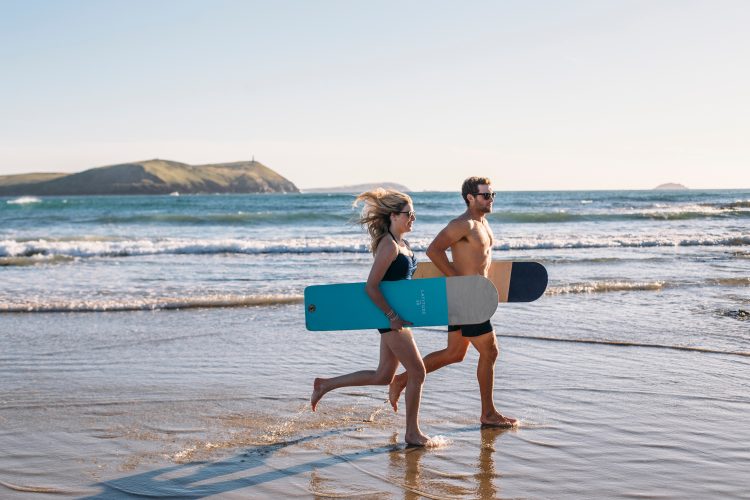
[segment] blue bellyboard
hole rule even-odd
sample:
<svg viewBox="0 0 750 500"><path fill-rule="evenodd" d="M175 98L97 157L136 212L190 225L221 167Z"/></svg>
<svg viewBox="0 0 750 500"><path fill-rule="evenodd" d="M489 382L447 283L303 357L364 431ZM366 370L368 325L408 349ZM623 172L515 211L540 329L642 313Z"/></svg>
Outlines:
<svg viewBox="0 0 750 500"><path fill-rule="evenodd" d="M340 284L308 286L305 290L305 316L307 329L313 331L350 330L382 328L389 328L389 322L382 311L374 304L365 291L365 283ZM388 302L401 317L417 326L448 325L448 305L446 289L446 277L426 279L381 282L380 289Z"/></svg>

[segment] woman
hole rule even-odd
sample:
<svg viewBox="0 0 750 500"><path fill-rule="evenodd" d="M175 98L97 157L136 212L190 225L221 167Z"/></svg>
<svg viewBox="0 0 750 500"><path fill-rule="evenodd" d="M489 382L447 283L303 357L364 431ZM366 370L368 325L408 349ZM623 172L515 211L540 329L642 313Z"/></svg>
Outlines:
<svg viewBox="0 0 750 500"><path fill-rule="evenodd" d="M390 385L400 362L408 374L405 397L406 401L406 427L405 440L408 445L426 446L431 439L419 430L418 414L422 388L426 373L422 359L410 330L404 326L412 324L399 317L398 313L386 300L379 287L381 281L391 281L410 279L416 267L416 259L408 244L401 236L412 230L415 214L411 198L406 194L393 190L378 189L360 194L353 203L356 207L361 201L364 206L358 222L367 229L371 237L371 250L374 255L374 262L367 280L366 293L389 320L390 328L380 330L380 358L377 370L364 370L328 379L316 377L310 403L314 412L320 399L328 392L336 388L369 385Z"/></svg>

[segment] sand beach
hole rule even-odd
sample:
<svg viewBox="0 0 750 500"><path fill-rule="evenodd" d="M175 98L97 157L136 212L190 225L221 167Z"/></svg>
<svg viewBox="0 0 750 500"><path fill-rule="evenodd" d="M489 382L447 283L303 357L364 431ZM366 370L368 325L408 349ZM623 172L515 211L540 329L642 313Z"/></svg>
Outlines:
<svg viewBox="0 0 750 500"><path fill-rule="evenodd" d="M350 370L378 359L371 332L327 334L305 332L299 320L283 331L274 331L275 315L293 318L291 305L262 313L255 310L81 314L58 315L51 328L49 315L2 316L2 350L2 380L0 484L4 498L49 497L114 498L136 496L179 498L522 498L745 497L749 489L745 472L750 463L746 417L750 408L747 355L705 353L675 349L500 337L501 351L495 395L501 410L522 420L516 430L482 429L478 422L478 394L474 373L476 356L430 375L425 388L422 418L424 431L440 438L439 448L411 449L402 445L403 416L391 413L384 389L368 388L329 394L314 415L307 404L312 374ZM444 334L427 330L415 333L421 349L439 349ZM44 325L46 342L40 342L40 325Z"/></svg>

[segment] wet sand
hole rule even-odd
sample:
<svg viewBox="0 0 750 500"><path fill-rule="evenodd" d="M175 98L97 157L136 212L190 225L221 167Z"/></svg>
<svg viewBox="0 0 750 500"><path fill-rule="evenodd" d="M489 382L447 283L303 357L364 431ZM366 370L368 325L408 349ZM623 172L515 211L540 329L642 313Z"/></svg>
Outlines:
<svg viewBox="0 0 750 500"><path fill-rule="evenodd" d="M327 394L313 414L308 404L313 378L374 366L378 350L375 332L306 333L297 305L266 308L125 313L0 315L0 495L4 498L115 498L133 496L199 498L634 498L746 498L750 489L750 431L746 421L750 410L750 358L741 355L634 346L501 337L495 396L500 411L522 419L520 428L508 431L480 428L475 352L470 352L464 362L428 375L422 408L422 430L443 440L441 447L426 449L405 448L403 413L394 415L386 401L386 387L348 389ZM442 347L445 334L417 330L415 336L423 353Z"/></svg>

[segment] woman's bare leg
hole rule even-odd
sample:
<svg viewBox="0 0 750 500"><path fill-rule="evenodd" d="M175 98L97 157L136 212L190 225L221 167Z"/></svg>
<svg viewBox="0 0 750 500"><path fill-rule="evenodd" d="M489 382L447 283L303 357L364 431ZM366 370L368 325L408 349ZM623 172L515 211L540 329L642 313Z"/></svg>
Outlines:
<svg viewBox="0 0 750 500"><path fill-rule="evenodd" d="M406 428L405 441L409 444L422 446L428 443L430 438L421 432L418 422L422 388L426 373L425 367L420 354L410 330L406 329L399 332L395 331L388 332L383 334L384 339L392 352L405 368L408 375L405 398L406 406Z"/></svg>
<svg viewBox="0 0 750 500"><path fill-rule="evenodd" d="M396 371L399 362L396 356L386 342L383 336L388 334L381 334L379 365L376 370L363 370L331 378L316 378L314 381L314 386L310 401L314 412L318 402L326 393L332 390L343 387L373 385L389 385Z"/></svg>

